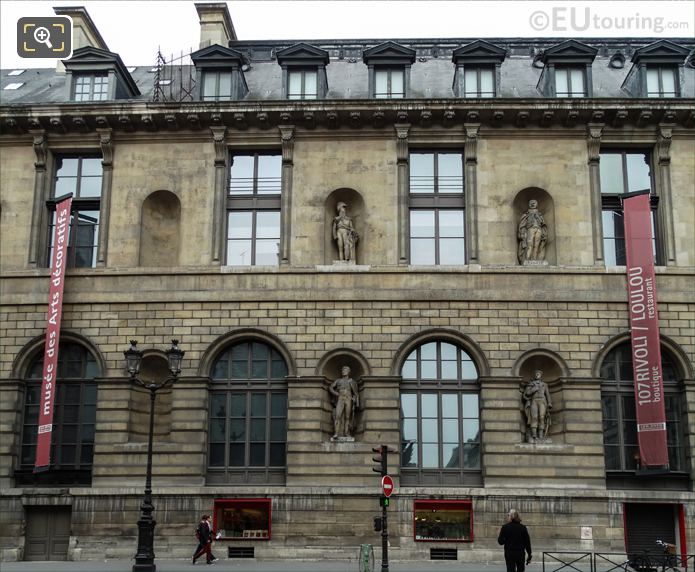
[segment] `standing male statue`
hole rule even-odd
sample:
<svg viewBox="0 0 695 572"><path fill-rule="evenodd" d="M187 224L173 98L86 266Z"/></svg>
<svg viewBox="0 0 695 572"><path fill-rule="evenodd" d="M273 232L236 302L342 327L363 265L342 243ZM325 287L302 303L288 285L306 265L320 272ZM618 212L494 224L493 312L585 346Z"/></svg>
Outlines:
<svg viewBox="0 0 695 572"><path fill-rule="evenodd" d="M333 415L334 423L334 434L332 440L337 440L343 438L348 438L345 440L352 440L353 436L355 414L360 405L359 400L359 390L357 384L350 376L350 368L347 366L343 366L341 371L342 377L335 380L329 388L330 393L336 398Z"/></svg>
<svg viewBox="0 0 695 572"><path fill-rule="evenodd" d="M537 200L533 199L528 202L528 209L521 217L518 226L518 258L520 265L527 261L545 261L545 249L548 236L548 232L546 223L542 214L538 209L538 205Z"/></svg>
<svg viewBox="0 0 695 572"><path fill-rule="evenodd" d="M548 442L547 435L550 425L550 411L552 407L551 399L547 384L542 379L542 370L535 370L532 378L522 391L527 428L526 439L528 443L544 442Z"/></svg>
<svg viewBox="0 0 695 572"><path fill-rule="evenodd" d="M340 261L355 261L356 257L356 245L359 238L358 234L355 230L351 219L346 213L347 204L343 202L339 202L336 207L338 215L334 217L332 227L332 235L337 244Z"/></svg>

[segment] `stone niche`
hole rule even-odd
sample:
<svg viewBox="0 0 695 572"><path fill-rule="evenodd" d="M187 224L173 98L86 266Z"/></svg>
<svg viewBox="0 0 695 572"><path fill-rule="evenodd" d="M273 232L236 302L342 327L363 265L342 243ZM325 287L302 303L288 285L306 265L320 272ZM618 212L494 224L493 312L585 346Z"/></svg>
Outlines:
<svg viewBox="0 0 695 572"><path fill-rule="evenodd" d="M553 352L539 348L527 352L521 356L515 365L513 374L521 378L519 397L519 429L521 437L520 442L525 443L526 427L526 420L523 408L523 400L520 392L530 380L536 370L541 370L543 374L542 379L547 384L552 401L551 420L548 435L553 445L564 444L564 401L561 380L567 378L569 374L567 367L562 358Z"/></svg>
<svg viewBox="0 0 695 572"><path fill-rule="evenodd" d="M139 261L139 266L171 267L179 265L179 260L181 227L181 205L177 195L165 190L159 190L149 195L142 204Z"/></svg>
<svg viewBox="0 0 695 572"><path fill-rule="evenodd" d="M356 259L355 264L365 264L365 260L369 259L368 255L369 241L366 222L366 210L364 200L359 192L350 188L338 188L329 194L324 204L324 264L329 265L339 259L338 248L332 236L332 222L337 213L337 205L341 202L346 203L348 216L352 219L353 225L359 236L359 240L356 249Z"/></svg>
<svg viewBox="0 0 695 572"><path fill-rule="evenodd" d="M528 204L530 200L535 199L538 203L538 209L543 216L547 226L548 234L545 252L545 259L549 265L557 265L555 216L554 211L554 202L551 195L546 191L537 187L527 187L517 193L513 201L513 208L514 218L513 223L514 253L513 258L515 263L517 263L517 257L518 241L517 232L520 218L528 209Z"/></svg>
<svg viewBox="0 0 695 572"><path fill-rule="evenodd" d="M352 350L341 348L328 353L319 361L316 371L317 375L324 378L324 388L322 425L322 431L328 440L332 435L334 430L332 413L334 406L333 397L328 389L335 380L341 377L342 366L348 366L350 370L350 376L357 382L360 396L360 409L356 412L354 437L356 441L360 440L359 436L364 433L363 411L364 405L364 392L362 378L369 375L369 365L362 355Z"/></svg>

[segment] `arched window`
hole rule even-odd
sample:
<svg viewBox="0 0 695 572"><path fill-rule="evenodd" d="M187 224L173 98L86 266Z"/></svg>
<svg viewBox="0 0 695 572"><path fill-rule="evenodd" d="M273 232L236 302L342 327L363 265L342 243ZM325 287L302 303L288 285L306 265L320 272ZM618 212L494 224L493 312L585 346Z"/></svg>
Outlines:
<svg viewBox="0 0 695 572"><path fill-rule="evenodd" d="M433 341L421 345L410 353L402 366L401 407L401 480L402 484L453 484L482 485L479 410L479 398L478 371L470 356L461 348L451 343L442 341Z"/></svg>
<svg viewBox="0 0 695 572"><path fill-rule="evenodd" d="M636 415L631 347L629 341L616 347L609 352L601 365L603 424L606 469L609 476L620 476L620 472L632 472L639 469L639 451L636 427ZM670 470L674 472L686 472L686 452L684 432L684 424L683 393L676 364L666 348L662 346L661 350Z"/></svg>
<svg viewBox="0 0 695 572"><path fill-rule="evenodd" d="M286 363L276 350L260 341L245 341L231 346L218 357L212 368L212 389L210 403L210 417L208 472L208 482L256 483L261 482L284 484L286 456L287 390L285 380L288 370Z"/></svg>
<svg viewBox="0 0 695 572"><path fill-rule="evenodd" d="M56 396L53 423L50 472L32 474L35 459L43 366L43 352L39 353L31 363L25 377L26 383L19 469L15 473L16 485L39 484L91 484L91 479L97 396L97 385L93 379L99 375L97 363L93 355L83 346L73 343L61 343L59 353Z"/></svg>

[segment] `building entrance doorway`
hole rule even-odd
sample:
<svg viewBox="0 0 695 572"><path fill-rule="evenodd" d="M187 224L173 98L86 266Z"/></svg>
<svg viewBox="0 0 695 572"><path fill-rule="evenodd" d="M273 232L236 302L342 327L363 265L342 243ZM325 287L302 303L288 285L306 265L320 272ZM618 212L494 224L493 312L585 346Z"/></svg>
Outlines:
<svg viewBox="0 0 695 572"><path fill-rule="evenodd" d="M71 508L64 506L32 506L26 508L26 536L24 556L25 561L63 561L67 560L71 523Z"/></svg>
<svg viewBox="0 0 695 572"><path fill-rule="evenodd" d="M677 543L676 525L677 517L677 504L626 503L624 506L625 518L626 553L631 554L641 554L647 551L651 554L659 554L662 550L655 542L659 540L673 544Z"/></svg>

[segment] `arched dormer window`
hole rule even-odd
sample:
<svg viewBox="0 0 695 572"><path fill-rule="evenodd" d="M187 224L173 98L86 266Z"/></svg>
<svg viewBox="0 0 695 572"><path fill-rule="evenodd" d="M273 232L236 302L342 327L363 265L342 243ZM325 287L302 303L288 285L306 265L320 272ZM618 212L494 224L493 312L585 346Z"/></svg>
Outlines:
<svg viewBox="0 0 695 572"><path fill-rule="evenodd" d="M447 341L429 341L414 348L405 360L401 369L402 381L400 396L401 406L401 484L482 485L478 370L470 355L462 348Z"/></svg>
<svg viewBox="0 0 695 572"><path fill-rule="evenodd" d="M284 484L286 460L287 387L285 381L289 369L278 350L260 340L249 340L235 343L222 352L213 364L211 374L210 416L208 470L208 483L264 483Z"/></svg>

